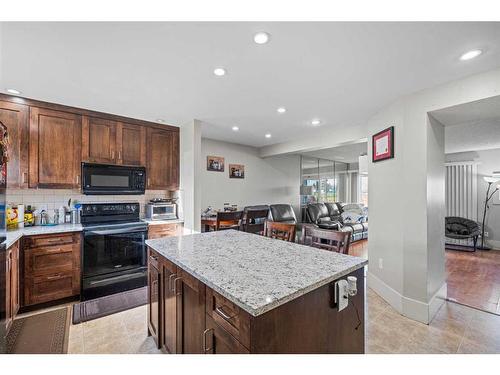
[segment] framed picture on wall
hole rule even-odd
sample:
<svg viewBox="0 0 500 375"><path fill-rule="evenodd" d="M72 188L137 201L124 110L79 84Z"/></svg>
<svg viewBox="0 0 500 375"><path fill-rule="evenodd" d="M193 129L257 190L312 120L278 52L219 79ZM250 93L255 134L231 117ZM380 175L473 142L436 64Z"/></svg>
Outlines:
<svg viewBox="0 0 500 375"><path fill-rule="evenodd" d="M394 127L392 126L372 136L372 161L377 162L389 159L394 158Z"/></svg>
<svg viewBox="0 0 500 375"><path fill-rule="evenodd" d="M207 156L207 171L225 172L224 171L224 157L214 156Z"/></svg>
<svg viewBox="0 0 500 375"><path fill-rule="evenodd" d="M232 178L238 178L243 179L245 174L244 167L244 165L236 164L229 164L229 177Z"/></svg>

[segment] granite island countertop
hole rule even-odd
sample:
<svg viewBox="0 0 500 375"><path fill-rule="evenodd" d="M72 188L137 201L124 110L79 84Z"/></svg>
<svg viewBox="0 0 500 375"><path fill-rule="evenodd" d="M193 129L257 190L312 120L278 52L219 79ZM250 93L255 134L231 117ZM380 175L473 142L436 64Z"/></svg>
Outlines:
<svg viewBox="0 0 500 375"><path fill-rule="evenodd" d="M237 305L253 316L260 315L365 266L369 262L364 259L256 235L233 230L228 230L147 240L146 244L170 261Z"/></svg>

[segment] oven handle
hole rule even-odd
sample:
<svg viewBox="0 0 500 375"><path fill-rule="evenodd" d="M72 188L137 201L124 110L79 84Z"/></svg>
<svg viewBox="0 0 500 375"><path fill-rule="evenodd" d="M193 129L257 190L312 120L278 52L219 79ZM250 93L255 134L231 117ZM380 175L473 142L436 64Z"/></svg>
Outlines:
<svg viewBox="0 0 500 375"><path fill-rule="evenodd" d="M146 231L148 230L143 227L129 227L131 228L126 228L111 230L88 231L85 231L84 234L98 235L102 235L123 234L128 234L134 232L148 232Z"/></svg>

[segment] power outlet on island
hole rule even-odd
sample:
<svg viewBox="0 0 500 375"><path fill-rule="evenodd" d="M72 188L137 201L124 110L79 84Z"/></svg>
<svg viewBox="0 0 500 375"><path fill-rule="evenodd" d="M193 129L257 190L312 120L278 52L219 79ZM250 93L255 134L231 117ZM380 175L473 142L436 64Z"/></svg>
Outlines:
<svg viewBox="0 0 500 375"><path fill-rule="evenodd" d="M379 258L378 261L378 265L379 269L383 269L383 258Z"/></svg>

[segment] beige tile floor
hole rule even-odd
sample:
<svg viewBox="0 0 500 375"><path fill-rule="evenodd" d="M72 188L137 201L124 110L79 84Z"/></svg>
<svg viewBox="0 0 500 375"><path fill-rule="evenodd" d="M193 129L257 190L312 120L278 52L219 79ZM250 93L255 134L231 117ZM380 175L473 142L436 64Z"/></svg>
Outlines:
<svg viewBox="0 0 500 375"><path fill-rule="evenodd" d="M500 353L500 316L487 313L449 302L444 304L430 325L416 322L400 315L372 290L368 289L366 323L366 353ZM70 331L69 353L109 354L116 353L159 353L152 338L147 336L147 308L144 306L81 324L71 326Z"/></svg>

